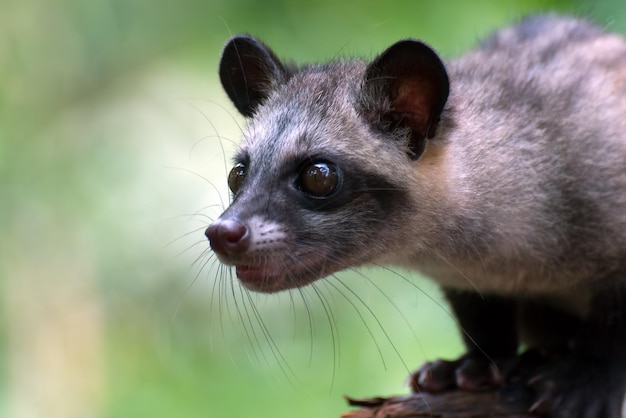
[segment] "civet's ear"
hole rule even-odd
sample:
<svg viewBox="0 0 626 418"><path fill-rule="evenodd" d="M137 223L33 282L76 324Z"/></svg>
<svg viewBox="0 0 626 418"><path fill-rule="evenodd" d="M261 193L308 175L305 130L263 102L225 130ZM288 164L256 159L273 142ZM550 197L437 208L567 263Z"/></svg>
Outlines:
<svg viewBox="0 0 626 418"><path fill-rule="evenodd" d="M377 115L381 124L389 129L410 128L409 155L414 159L418 159L424 149L426 139L433 137L449 94L449 80L444 64L435 52L428 46L420 41L410 39L396 42L371 62L366 71L362 94L366 95L368 100L390 105L383 115Z"/></svg>
<svg viewBox="0 0 626 418"><path fill-rule="evenodd" d="M223 50L219 68L219 73L221 84L231 100L241 114L247 117L251 117L259 106L266 99L273 89L287 78L287 72L284 65L276 56L271 49L251 36L240 35L234 37L229 40Z"/></svg>

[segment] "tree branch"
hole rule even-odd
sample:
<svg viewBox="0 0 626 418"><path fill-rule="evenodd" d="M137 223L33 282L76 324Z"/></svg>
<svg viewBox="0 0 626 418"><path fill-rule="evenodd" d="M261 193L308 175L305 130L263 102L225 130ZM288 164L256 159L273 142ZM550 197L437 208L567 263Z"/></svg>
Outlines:
<svg viewBox="0 0 626 418"><path fill-rule="evenodd" d="M341 415L342 418L418 418L422 417L435 418L461 418L482 417L515 418L530 418L538 416L528 413L532 398L532 393L524 386L510 385L503 389L478 392L470 392L457 390L437 394L419 393L406 396L386 398L356 399L346 398L349 404L361 408Z"/></svg>

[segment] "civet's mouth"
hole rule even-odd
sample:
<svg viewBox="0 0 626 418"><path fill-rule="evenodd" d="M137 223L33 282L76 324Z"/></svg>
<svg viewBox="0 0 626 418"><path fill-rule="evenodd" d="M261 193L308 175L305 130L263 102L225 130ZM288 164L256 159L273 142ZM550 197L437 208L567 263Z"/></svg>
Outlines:
<svg viewBox="0 0 626 418"><path fill-rule="evenodd" d="M339 269L328 264L325 255L317 253L310 253L287 260L266 260L262 263L254 265L247 264L244 262L235 262L236 274L241 283L247 288L254 291L270 293L297 287L301 287L330 274Z"/></svg>

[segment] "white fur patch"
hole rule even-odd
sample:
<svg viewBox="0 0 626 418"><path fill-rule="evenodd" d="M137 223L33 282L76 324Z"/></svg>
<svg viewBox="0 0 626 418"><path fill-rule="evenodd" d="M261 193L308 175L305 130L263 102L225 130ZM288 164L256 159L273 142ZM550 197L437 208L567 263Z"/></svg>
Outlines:
<svg viewBox="0 0 626 418"><path fill-rule="evenodd" d="M254 216L249 220L248 225L251 235L251 243L249 251L252 252L267 252L274 251L277 247L281 247L287 237L286 228L284 224L278 223L265 219L260 216Z"/></svg>

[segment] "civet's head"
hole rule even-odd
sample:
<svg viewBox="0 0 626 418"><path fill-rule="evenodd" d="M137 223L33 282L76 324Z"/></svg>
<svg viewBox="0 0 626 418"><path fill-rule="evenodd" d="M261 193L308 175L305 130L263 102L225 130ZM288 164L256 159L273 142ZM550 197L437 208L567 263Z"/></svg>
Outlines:
<svg viewBox="0 0 626 418"><path fill-rule="evenodd" d="M408 219L417 219L428 211L428 204L413 197L424 176L415 167L427 165L428 141L434 137L449 90L448 78L441 60L427 45L413 39L395 43L370 63L350 59L298 68L284 63L266 46L252 37L238 36L229 41L223 51L219 73L224 89L240 113L249 118L243 142L227 181L233 194L232 204L206 231L211 247L223 263L235 266L238 278L248 289L270 292L302 286L340 270L363 264L396 260L409 256L409 242L419 241L419 227L406 227Z"/></svg>

